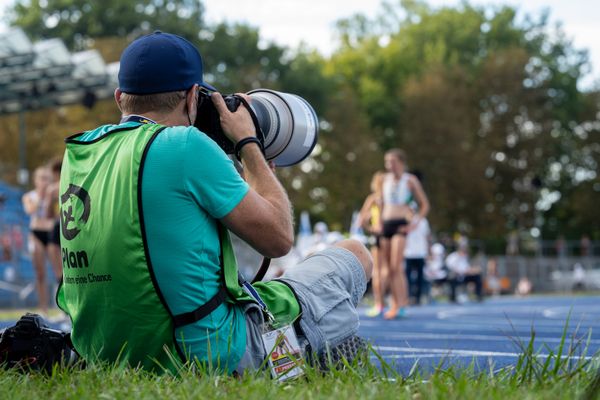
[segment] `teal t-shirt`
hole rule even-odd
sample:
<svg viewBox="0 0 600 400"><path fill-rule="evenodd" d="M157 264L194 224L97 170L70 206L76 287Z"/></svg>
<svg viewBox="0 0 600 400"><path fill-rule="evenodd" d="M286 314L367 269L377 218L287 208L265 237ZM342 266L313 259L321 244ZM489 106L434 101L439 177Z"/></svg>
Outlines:
<svg viewBox="0 0 600 400"><path fill-rule="evenodd" d="M218 292L220 278L220 248L216 219L222 218L234 209L248 192L248 185L237 172L232 162L212 140L193 127L167 127L156 138L147 151L142 180L142 201L148 247L155 275L165 300L174 315L188 312L205 303ZM188 357L209 362L212 367L226 372L236 368L246 348L246 332L245 319L241 306L223 303L207 317L193 324L177 329L175 333L178 342ZM79 140L93 140L105 132L131 124L135 127L136 121L120 125L108 125L103 129L82 135Z"/></svg>

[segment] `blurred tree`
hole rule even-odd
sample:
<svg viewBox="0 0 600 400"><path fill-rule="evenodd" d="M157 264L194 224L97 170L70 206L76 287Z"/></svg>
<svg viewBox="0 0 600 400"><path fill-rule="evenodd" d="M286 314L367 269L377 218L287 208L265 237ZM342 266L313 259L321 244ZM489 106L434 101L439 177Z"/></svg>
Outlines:
<svg viewBox="0 0 600 400"><path fill-rule="evenodd" d="M199 31L204 27L203 15L204 9L202 2L193 0L107 0L92 2L85 0L47 0L41 1L17 0L13 7L7 11L10 24L20 26L32 39L51 38L61 38L72 49L79 50L89 48L96 38L137 36L158 29L170 32L176 32L190 40L197 40Z"/></svg>
<svg viewBox="0 0 600 400"><path fill-rule="evenodd" d="M588 235L595 240L600 240L600 208L596 205L600 204L600 177L599 173L600 157L600 91L596 90L584 94L585 109L583 113L583 121L572 128L574 145L574 150L557 159L551 164L548 178L549 183L545 189L547 201L540 201L540 209L547 223L543 225L543 233L545 237L557 237L560 233L572 240L579 239L583 234Z"/></svg>
<svg viewBox="0 0 600 400"><path fill-rule="evenodd" d="M338 22L340 48L331 58L332 68L342 77L344 85L351 89L377 135L380 148L403 147L408 151L410 165L424 172L425 184L433 203L432 216L434 227L439 230L453 231L459 229L478 236L499 236L509 228L528 229L540 223L536 206L548 188L553 191L567 191L573 180L566 171L592 168L587 154L579 150L583 144L573 130L580 124L587 106L584 94L578 89L577 84L586 71L587 53L574 49L559 27L550 29L547 12L535 20L529 17L518 19L514 7L476 7L464 2L458 7L429 8L424 2L403 0L384 4L382 15L371 22L360 15Z"/></svg>
<svg viewBox="0 0 600 400"><path fill-rule="evenodd" d="M321 129L318 144L312 156L297 167L281 169L278 173L287 188L297 213L304 210L309 212L313 220L326 221L331 229L345 231L350 228L352 213L358 210L370 190L369 186L372 174L377 170L383 169L383 156L371 131L365 114L360 109L357 101L346 88L330 93L330 103L321 121Z"/></svg>

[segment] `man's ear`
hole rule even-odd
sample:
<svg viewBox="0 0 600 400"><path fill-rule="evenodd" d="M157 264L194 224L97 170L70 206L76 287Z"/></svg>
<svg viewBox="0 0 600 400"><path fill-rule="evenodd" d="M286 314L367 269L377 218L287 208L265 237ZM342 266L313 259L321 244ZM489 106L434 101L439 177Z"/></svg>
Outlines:
<svg viewBox="0 0 600 400"><path fill-rule="evenodd" d="M114 98L117 105L120 111L122 112L121 106L120 104L122 92L119 88L116 88L114 94Z"/></svg>
<svg viewBox="0 0 600 400"><path fill-rule="evenodd" d="M197 112L199 93L199 85L194 83L194 86L187 92L186 97L186 105L189 118L192 125L194 124L196 118Z"/></svg>

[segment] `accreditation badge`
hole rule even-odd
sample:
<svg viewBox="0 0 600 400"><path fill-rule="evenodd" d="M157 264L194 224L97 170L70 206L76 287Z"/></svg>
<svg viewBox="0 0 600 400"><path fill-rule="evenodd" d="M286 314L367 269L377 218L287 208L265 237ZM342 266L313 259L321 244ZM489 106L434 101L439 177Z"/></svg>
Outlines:
<svg viewBox="0 0 600 400"><path fill-rule="evenodd" d="M279 381L283 381L300 376L304 374L304 362L301 349L295 332L292 325L287 325L280 328L266 332L262 336L264 346L267 353L267 363L273 377Z"/></svg>

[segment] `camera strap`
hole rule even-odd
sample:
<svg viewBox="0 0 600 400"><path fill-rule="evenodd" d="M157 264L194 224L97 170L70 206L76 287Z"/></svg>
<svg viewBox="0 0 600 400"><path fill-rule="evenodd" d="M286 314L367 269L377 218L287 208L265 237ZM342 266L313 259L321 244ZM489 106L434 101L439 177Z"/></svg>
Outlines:
<svg viewBox="0 0 600 400"><path fill-rule="evenodd" d="M261 281L264 277L270 265L271 259L267 257L264 257L261 265L259 269L254 277L251 282L253 283Z"/></svg>

